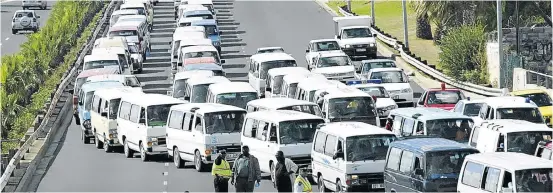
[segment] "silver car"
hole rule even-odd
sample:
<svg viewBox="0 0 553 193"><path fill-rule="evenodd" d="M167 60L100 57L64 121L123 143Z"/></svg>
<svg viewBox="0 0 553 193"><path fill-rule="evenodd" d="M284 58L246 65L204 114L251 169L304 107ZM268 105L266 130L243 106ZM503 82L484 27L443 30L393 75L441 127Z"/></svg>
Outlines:
<svg viewBox="0 0 553 193"><path fill-rule="evenodd" d="M38 19L41 17L36 15L35 11L31 10L19 10L14 13L14 15L12 19L12 34L16 34L20 31L30 31L37 32L39 29L40 23Z"/></svg>
<svg viewBox="0 0 553 193"><path fill-rule="evenodd" d="M26 10L32 7L38 7L38 8L43 10L47 9L47 1L37 0L23 0L22 2L22 6L24 10Z"/></svg>

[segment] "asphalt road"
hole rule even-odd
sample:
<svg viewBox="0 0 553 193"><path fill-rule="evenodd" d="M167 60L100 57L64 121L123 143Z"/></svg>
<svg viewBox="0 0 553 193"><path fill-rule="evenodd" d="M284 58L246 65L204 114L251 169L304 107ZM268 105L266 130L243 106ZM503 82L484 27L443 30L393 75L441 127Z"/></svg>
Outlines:
<svg viewBox="0 0 553 193"><path fill-rule="evenodd" d="M31 33L29 32L24 32L16 34L12 34L11 29L11 23L14 13L18 10L22 10L21 1L8 1L0 4L1 16L0 15L1 22L1 26L0 37L1 35L0 44L0 52L2 55L13 54L20 50L20 45L27 40L25 33ZM47 10L42 10L34 9L37 14L42 18L39 18L41 27L44 25L49 17L50 12L52 5L57 1L48 1L48 6Z"/></svg>
<svg viewBox="0 0 553 193"><path fill-rule="evenodd" d="M98 150L92 145L87 145L80 143L80 127L72 123L68 129L61 149L39 185L37 191L42 192L179 192L187 191L194 192L204 192L213 191L212 178L210 173L198 173L189 163L185 169L176 169L171 161L161 158L157 161L143 163L139 158L127 159L120 153L106 153L102 150ZM274 46L280 46L297 59L300 65L305 66L304 57L306 47L310 39L328 38L333 36L333 25L330 14L323 10L313 1L248 1L214 0L223 33L223 46L222 57L227 60L224 66L230 79L236 81L247 81L247 70L244 65L248 55L253 53L257 47ZM145 64L144 74L138 75L139 79L146 84L144 88L145 92L158 93L165 93L169 88L171 81L169 77L169 56L167 52L169 48L170 33L174 26L170 24L172 11L172 3L160 3L155 9L152 51ZM276 191L266 177L256 192L271 192ZM415 92L421 92L421 87L413 85ZM163 176L162 172L168 172L168 176ZM162 185L167 180L167 186ZM67 119L73 118L69 115Z"/></svg>

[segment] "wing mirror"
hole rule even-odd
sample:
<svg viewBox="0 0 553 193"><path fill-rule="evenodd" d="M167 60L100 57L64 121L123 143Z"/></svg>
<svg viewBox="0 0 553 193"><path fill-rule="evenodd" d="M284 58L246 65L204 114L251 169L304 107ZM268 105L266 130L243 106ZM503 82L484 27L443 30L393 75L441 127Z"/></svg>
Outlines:
<svg viewBox="0 0 553 193"><path fill-rule="evenodd" d="M305 52L308 53L309 53L309 49L306 49Z"/></svg>
<svg viewBox="0 0 553 193"><path fill-rule="evenodd" d="M414 174L419 176L423 176L423 170L419 168L417 168L414 170Z"/></svg>
<svg viewBox="0 0 553 193"><path fill-rule="evenodd" d="M81 101L78 102L79 105L83 105L83 102Z"/></svg>
<svg viewBox="0 0 553 193"><path fill-rule="evenodd" d="M226 61L225 60L221 60L221 64L224 64Z"/></svg>
<svg viewBox="0 0 553 193"><path fill-rule="evenodd" d="M333 156L334 161L335 160L339 158L343 158L344 157L344 153L342 152L335 152Z"/></svg>
<svg viewBox="0 0 553 193"><path fill-rule="evenodd" d="M184 100L189 101L190 99L190 97L189 96L185 96L184 99Z"/></svg>
<svg viewBox="0 0 553 193"><path fill-rule="evenodd" d="M265 89L267 92L271 92L272 90L272 88L268 87Z"/></svg>
<svg viewBox="0 0 553 193"><path fill-rule="evenodd" d="M102 112L101 115L103 117L107 117L107 112Z"/></svg>
<svg viewBox="0 0 553 193"><path fill-rule="evenodd" d="M167 94L168 96L172 96L173 92L174 91L167 91Z"/></svg>
<svg viewBox="0 0 553 193"><path fill-rule="evenodd" d="M40 16L36 16L36 18L42 18Z"/></svg>
<svg viewBox="0 0 553 193"><path fill-rule="evenodd" d="M419 101L418 104L420 105L424 105L424 101Z"/></svg>
<svg viewBox="0 0 553 193"><path fill-rule="evenodd" d="M73 95L74 94L74 90L72 89L67 91L69 92L69 93Z"/></svg>
<svg viewBox="0 0 553 193"><path fill-rule="evenodd" d="M335 36L335 39L341 39L341 37L342 36L339 35Z"/></svg>

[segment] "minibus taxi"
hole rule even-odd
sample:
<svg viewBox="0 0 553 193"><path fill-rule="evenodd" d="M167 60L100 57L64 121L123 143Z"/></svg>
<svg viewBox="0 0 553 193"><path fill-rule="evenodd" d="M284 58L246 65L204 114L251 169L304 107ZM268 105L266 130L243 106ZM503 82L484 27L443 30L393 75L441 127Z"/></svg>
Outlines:
<svg viewBox="0 0 553 193"><path fill-rule="evenodd" d="M173 59L172 58L173 63L171 63L177 67L177 69L182 66L182 61L180 61L179 55L179 51L183 49L182 48L193 46L211 46L211 40L207 39L208 38L197 39L193 38L195 39L186 39L180 40L178 50L172 53Z"/></svg>
<svg viewBox="0 0 553 193"><path fill-rule="evenodd" d="M213 46L214 46L220 54L221 50L221 32L218 27L215 19L202 19L204 20L200 20L192 21L191 25L194 26L201 26L205 27L205 31L208 37L212 42Z"/></svg>
<svg viewBox="0 0 553 193"><path fill-rule="evenodd" d="M431 138L423 137L414 139L400 140L396 140L389 145L386 161L384 168L384 184L385 192L455 192L457 189L457 182L463 161L471 155L479 153L478 150L461 143L441 138Z"/></svg>
<svg viewBox="0 0 553 193"><path fill-rule="evenodd" d="M82 71L93 69L104 68L113 68L118 70L117 74L121 74L123 72L123 68L118 55L114 53L100 53L96 54L86 55L84 58L83 67Z"/></svg>
<svg viewBox="0 0 553 193"><path fill-rule="evenodd" d="M187 5L181 5L178 7L178 11L177 15L175 19L178 20L182 19L183 18L195 17L199 17L203 19L205 17L199 16L195 16L185 15L185 13L196 10L204 10L209 11L207 8L201 5L191 5L185 4Z"/></svg>
<svg viewBox="0 0 553 193"><path fill-rule="evenodd" d="M396 68L397 66L394 60L388 59L370 59L368 60L362 60L361 63L359 71L359 74L368 74L368 73L371 69L378 68Z"/></svg>
<svg viewBox="0 0 553 193"><path fill-rule="evenodd" d="M323 89L329 87L346 87L346 85L342 83L326 79L326 77L316 76L312 76L314 77L308 77L300 80L297 86L297 90L296 92L295 99L303 100L316 103L319 96L316 96L315 93L318 90Z"/></svg>
<svg viewBox="0 0 553 193"><path fill-rule="evenodd" d="M166 126L167 136L167 151L169 155L173 157L174 164L178 168L183 168L186 162L193 162L196 170L200 172L209 169L208 164L212 164L221 150L226 150L226 160L232 163L241 154L240 141L240 134L246 113L244 109L228 105L209 103L190 103L172 106Z"/></svg>
<svg viewBox="0 0 553 193"><path fill-rule="evenodd" d="M469 140L469 145L476 148L481 152L512 152L523 153L531 155L534 155L536 149L540 141L552 140L553 130L544 124L537 124L522 120L503 119L501 120L491 120L482 122L474 127Z"/></svg>
<svg viewBox="0 0 553 193"><path fill-rule="evenodd" d="M356 69L354 64L351 60L348 55L341 50L333 50L335 51L330 51L320 52L313 60L315 61L307 67L311 72L316 73L322 74L328 78L328 79L341 81L344 82L348 80L356 79Z"/></svg>
<svg viewBox="0 0 553 193"><path fill-rule="evenodd" d="M225 82L221 83L217 83L209 85L208 89L206 103L215 103L229 105L244 109L246 108L246 104L251 101L259 98L256 91L249 83L245 82Z"/></svg>
<svg viewBox="0 0 553 193"><path fill-rule="evenodd" d="M130 65L128 65L136 62L138 62L133 60L135 59L131 59L130 54L131 53L127 51L123 48L119 47L111 47L109 48L95 48L93 49L91 54L110 53L117 54L119 58L119 62L123 65L123 68L129 68Z"/></svg>
<svg viewBox="0 0 553 193"><path fill-rule="evenodd" d="M462 114L473 118L479 116L479 112L484 101L481 99L472 99L469 97L465 98L467 99L459 100L459 101L451 111L454 112Z"/></svg>
<svg viewBox="0 0 553 193"><path fill-rule="evenodd" d="M474 118L475 123L478 124L485 120L504 119L512 119L523 120L531 122L545 125L545 122L539 110L539 107L532 101L528 98L519 97L513 96L502 96L498 97L491 97L485 98L481 108L479 112L479 116Z"/></svg>
<svg viewBox="0 0 553 193"><path fill-rule="evenodd" d="M145 32L141 25L144 25L144 22L141 23L139 22L128 21L126 22L117 23L113 26L109 28L108 37L125 37L128 43L134 43L140 46L139 48L143 54L143 60L147 59L146 58L146 53L151 49L150 42L149 33Z"/></svg>
<svg viewBox="0 0 553 193"><path fill-rule="evenodd" d="M259 95L263 98L265 94L266 87L266 83L267 75L269 70L274 68L291 67L296 67L297 65L296 61L293 57L286 53L265 53L261 54L256 54L250 57L249 62L249 70L248 75L249 83L257 90Z"/></svg>
<svg viewBox="0 0 553 193"><path fill-rule="evenodd" d="M122 96L117 117L117 137L118 141L123 143L124 155L128 158L132 158L135 152L139 153L142 161L148 161L152 155L167 154L166 135L165 128L171 106L186 103L186 101L175 99L171 97L159 94L134 94L130 95Z"/></svg>
<svg viewBox="0 0 553 193"><path fill-rule="evenodd" d="M179 17L179 12L180 14L179 10L181 6L182 5L186 5L188 4L188 0L174 0L174 13L175 19L178 19Z"/></svg>
<svg viewBox="0 0 553 193"><path fill-rule="evenodd" d="M74 88L68 91L72 96L73 112L75 119L77 125L80 125L80 121L78 117L77 109L79 100L78 95L83 84L86 83L87 78L92 76L108 74L114 74L118 73L118 69L114 68L98 68L100 69L95 69L85 70L79 73L79 74L76 78L74 86Z"/></svg>
<svg viewBox="0 0 553 193"><path fill-rule="evenodd" d="M212 0L188 0L188 5L201 5L205 7L210 11L211 11L213 15L217 15L216 14Z"/></svg>
<svg viewBox="0 0 553 193"><path fill-rule="evenodd" d="M321 74L313 73L310 72L306 74L301 73L297 73L285 75L282 79L281 93L279 97L296 98L298 91L298 86L300 81L307 78L314 77L318 77L323 80L327 80L325 76Z"/></svg>
<svg viewBox="0 0 553 193"><path fill-rule="evenodd" d="M184 59L184 62L183 60L184 65L182 66L178 66L177 71L180 71L181 68L183 68L183 66L195 65L204 64L212 64L217 65L216 60L214 57L199 57L197 58L192 58Z"/></svg>
<svg viewBox="0 0 553 193"><path fill-rule="evenodd" d="M534 156L542 158L549 160L552 160L553 158L553 148L551 139L546 141L541 141L538 143L538 147L536 149Z"/></svg>
<svg viewBox="0 0 553 193"><path fill-rule="evenodd" d="M220 65L226 62L224 61L226 60L221 60L219 53L215 47L211 45L199 45L197 46L193 46L183 47L180 49L180 53L178 58L178 62L182 62L186 59L192 58L211 57L215 58L215 63Z"/></svg>
<svg viewBox="0 0 553 193"><path fill-rule="evenodd" d="M316 116L323 117L322 112L320 108L317 104L311 102L300 100L288 98L264 98L262 99L253 100L247 103L246 110L249 112L265 111L278 110L291 110L311 114Z"/></svg>
<svg viewBox="0 0 553 193"><path fill-rule="evenodd" d="M103 148L105 152L112 152L114 148L122 145L117 139L117 114L120 102L122 96L127 95L131 95L134 93L142 93L141 91L130 87L118 87L114 88L102 88L95 91L92 99L91 120L92 133L94 137L96 147L99 149Z"/></svg>
<svg viewBox="0 0 553 193"><path fill-rule="evenodd" d="M181 41L182 42L186 40L207 39L204 32L202 31L189 31L187 32L181 31L173 34L173 38L171 44L171 60L172 68L173 70L177 68L179 60L179 52L185 47L192 46L190 45L181 45ZM182 29L185 30L199 30L204 27L198 28L194 28L196 29L185 27L189 29ZM192 44L196 42L188 42L188 44ZM212 45L210 40L208 45ZM201 43L203 42L199 42L197 43ZM177 28L180 29L182 28Z"/></svg>
<svg viewBox="0 0 553 193"><path fill-rule="evenodd" d="M119 47L123 48L128 51L130 52L129 44L133 44L133 43L128 43L125 37L115 36L117 37L103 37L96 40L95 40L93 49L94 48L102 48Z"/></svg>
<svg viewBox="0 0 553 193"><path fill-rule="evenodd" d="M127 46L129 47L129 51L131 55L131 58L133 62L133 64L130 68L131 74L140 73L143 71L143 65L144 61L140 52L139 47L139 46L133 43L131 43Z"/></svg>
<svg viewBox="0 0 553 193"><path fill-rule="evenodd" d="M255 54L266 53L286 53L284 49L281 47L260 47L259 49L258 47L255 53Z"/></svg>
<svg viewBox="0 0 553 193"><path fill-rule="evenodd" d="M216 19L212 12L207 9L208 8L202 9L200 9L194 8L194 10L188 9L182 13L184 14L181 16L185 18L192 17L201 17L204 19ZM192 5L186 5L189 6L194 6Z"/></svg>
<svg viewBox="0 0 553 193"><path fill-rule="evenodd" d="M77 115L78 123L82 123L81 126L81 141L85 144L89 144L91 138L94 138L94 136L91 129L90 112L92 108L92 98L94 93L97 89L106 88L121 87L125 87L121 83L113 81L103 81L99 82L88 82L84 84L79 91L78 96Z"/></svg>
<svg viewBox="0 0 553 193"><path fill-rule="evenodd" d="M243 127L241 139L242 146L248 146L250 150L250 154L256 157L258 160L261 172L271 173L271 178L274 182L274 171L276 163L275 155L277 151L281 151L300 168L311 169L311 150L314 134L319 124L324 123L324 120L320 117L313 115L296 111L284 110L278 110L274 111L260 111L247 114Z"/></svg>
<svg viewBox="0 0 553 193"><path fill-rule="evenodd" d="M119 82L125 86L126 86L142 91L142 87L146 84L140 82L136 76L134 75L130 75L110 74L104 74L106 75L101 75L91 76L86 79L86 82L108 81L115 81Z"/></svg>
<svg viewBox="0 0 553 193"><path fill-rule="evenodd" d="M116 22L125 22L129 21L144 22L148 22L148 17L143 15L125 15L127 16L123 16L119 17L118 21ZM148 32L151 32L152 28L151 23L148 27Z"/></svg>
<svg viewBox="0 0 553 193"><path fill-rule="evenodd" d="M553 174L552 170L553 164L552 160L547 160L532 156L518 153L504 153L482 153L469 155L465 157L458 179L457 192L462 193L502 193L525 192L552 192L552 182Z"/></svg>
<svg viewBox="0 0 553 193"><path fill-rule="evenodd" d="M378 114L380 118L380 125L385 125L388 116L391 110L397 109L398 105L396 103L389 95L387 90L380 84L382 80L376 79L373 80L369 79L370 80L347 81L346 83L347 85L358 89L368 94L375 99L375 102Z"/></svg>
<svg viewBox="0 0 553 193"><path fill-rule="evenodd" d="M391 132L373 125L359 122L337 122L324 124L316 131L313 144L311 151L312 163L312 175L313 179L317 179L318 188L322 191L329 191L341 192L362 191L364 192L384 189L384 178L383 173L386 160L386 155L389 145L396 140L396 136Z"/></svg>
<svg viewBox="0 0 553 193"><path fill-rule="evenodd" d="M147 17L146 21L148 26L148 31L151 31L153 26L153 13L150 13L149 10L145 4L141 2L126 2L120 6L120 10L137 10L139 15L141 15Z"/></svg>
<svg viewBox="0 0 553 193"><path fill-rule="evenodd" d="M380 126L380 121L375 103L375 99L368 94L355 88L347 87L329 87L321 90L318 96L318 105L322 107L322 114L326 122L356 121L374 125L376 126Z"/></svg>
<svg viewBox="0 0 553 193"><path fill-rule="evenodd" d="M265 95L267 98L274 97L279 97L281 93L281 88L283 88L283 78L285 75L292 74L308 74L310 73L306 68L302 67L283 67L281 68L275 68L268 70L267 75L266 84L267 86L265 90Z"/></svg>
<svg viewBox="0 0 553 193"><path fill-rule="evenodd" d="M401 138L422 135L439 137L463 143L466 143L469 139L474 123L470 117L456 113L434 108L418 107L416 108L411 107L407 108L400 108L392 110L388 116L389 120L392 120L392 123L386 125L386 129L391 131Z"/></svg>
<svg viewBox="0 0 553 193"><path fill-rule="evenodd" d="M191 24L193 21L202 20L204 19L200 17L189 17L187 18L180 18L178 21L178 27L186 27L191 26Z"/></svg>
<svg viewBox="0 0 553 193"><path fill-rule="evenodd" d="M230 80L223 76L210 76L206 77L200 76L196 76L188 79L186 83L184 100L190 101L192 103L206 103L207 96L209 85L217 83L230 82Z"/></svg>
<svg viewBox="0 0 553 193"><path fill-rule="evenodd" d="M130 15L140 15L138 11L139 10L116 10L111 14L110 21L110 27L116 24L120 17Z"/></svg>
<svg viewBox="0 0 553 193"><path fill-rule="evenodd" d="M223 70L222 66L212 63L204 63L202 64L186 65L179 69L179 72L193 71L198 70L205 70L212 71L215 77L216 76L225 76L226 73Z"/></svg>
<svg viewBox="0 0 553 193"><path fill-rule="evenodd" d="M186 83L189 78L197 76L209 77L210 76L215 76L213 72L214 71L204 70L193 70L191 71L185 71L176 73L173 82L172 87L170 91L168 91L168 96L172 96L174 98L183 99L184 101Z"/></svg>

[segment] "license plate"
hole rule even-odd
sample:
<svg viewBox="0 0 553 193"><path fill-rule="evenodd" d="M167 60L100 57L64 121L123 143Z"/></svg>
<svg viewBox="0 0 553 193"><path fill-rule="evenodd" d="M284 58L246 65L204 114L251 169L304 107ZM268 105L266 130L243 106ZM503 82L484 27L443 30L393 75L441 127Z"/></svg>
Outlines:
<svg viewBox="0 0 553 193"><path fill-rule="evenodd" d="M356 49L357 52L362 52L366 51L366 49Z"/></svg>
<svg viewBox="0 0 553 193"><path fill-rule="evenodd" d="M399 99L400 96L398 95L396 95L391 98L393 99Z"/></svg>
<svg viewBox="0 0 553 193"><path fill-rule="evenodd" d="M384 185L382 184L372 184L371 187L372 185L372 189L380 189L384 188Z"/></svg>
<svg viewBox="0 0 553 193"><path fill-rule="evenodd" d="M227 154L227 157L230 159L234 159L238 157L237 154Z"/></svg>

